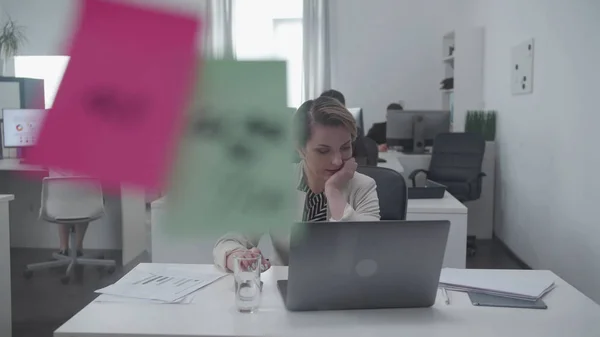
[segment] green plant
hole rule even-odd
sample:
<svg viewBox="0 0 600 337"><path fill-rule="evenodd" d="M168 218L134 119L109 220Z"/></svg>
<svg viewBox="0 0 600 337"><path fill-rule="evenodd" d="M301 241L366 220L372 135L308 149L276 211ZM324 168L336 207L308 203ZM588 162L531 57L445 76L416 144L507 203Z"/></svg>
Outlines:
<svg viewBox="0 0 600 337"><path fill-rule="evenodd" d="M488 111L480 110L468 110L465 120L465 131L479 133L483 135L486 141L495 141L496 125L496 111L492 110Z"/></svg>
<svg viewBox="0 0 600 337"><path fill-rule="evenodd" d="M493 141L495 140L496 132L496 111L488 111L486 114L486 119L484 127L484 136L487 142L488 141Z"/></svg>
<svg viewBox="0 0 600 337"><path fill-rule="evenodd" d="M0 53L1 57L5 60L16 55L21 47L27 40L27 39L24 33L25 27L19 25L9 17L5 23L2 28L2 31L0 37Z"/></svg>

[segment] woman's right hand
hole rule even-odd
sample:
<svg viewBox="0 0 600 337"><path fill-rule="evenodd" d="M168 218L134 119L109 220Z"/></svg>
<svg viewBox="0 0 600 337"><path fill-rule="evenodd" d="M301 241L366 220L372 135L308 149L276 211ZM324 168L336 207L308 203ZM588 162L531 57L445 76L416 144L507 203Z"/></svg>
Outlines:
<svg viewBox="0 0 600 337"><path fill-rule="evenodd" d="M240 249L232 251L227 257L226 266L228 270L233 272L235 263L235 257L241 255L246 257L250 257L254 254L261 254L261 272L268 270L271 266L270 261L263 256L261 252L258 248L255 247L251 249Z"/></svg>

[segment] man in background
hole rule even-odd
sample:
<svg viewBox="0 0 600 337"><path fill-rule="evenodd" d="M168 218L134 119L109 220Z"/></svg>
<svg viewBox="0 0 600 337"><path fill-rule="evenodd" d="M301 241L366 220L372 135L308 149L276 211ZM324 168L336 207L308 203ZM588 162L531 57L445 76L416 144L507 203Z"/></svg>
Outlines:
<svg viewBox="0 0 600 337"><path fill-rule="evenodd" d="M381 122L379 123L374 123L367 133L366 137L374 140L378 145L379 152L385 152L388 150L387 145L387 135L386 137L387 122ZM403 110L403 106L399 103L392 103L388 105L387 110Z"/></svg>
<svg viewBox="0 0 600 337"><path fill-rule="evenodd" d="M346 104L344 95L340 92L336 90L332 89L331 89L323 92L320 96L323 97L331 97L337 99L344 107Z"/></svg>

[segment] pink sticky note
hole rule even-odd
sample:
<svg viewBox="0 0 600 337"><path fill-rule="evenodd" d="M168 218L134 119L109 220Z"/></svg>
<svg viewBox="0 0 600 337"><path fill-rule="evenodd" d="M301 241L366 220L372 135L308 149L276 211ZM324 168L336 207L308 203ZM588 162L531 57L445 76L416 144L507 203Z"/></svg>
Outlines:
<svg viewBox="0 0 600 337"><path fill-rule="evenodd" d="M27 152L27 160L32 163L80 173L98 178L104 183L115 187L122 183L151 189L160 188L165 181L178 137L196 73L197 56L195 52L200 23L197 17L186 16L104 0L84 0L78 29L70 43L70 60L52 108L47 114L36 145Z"/></svg>

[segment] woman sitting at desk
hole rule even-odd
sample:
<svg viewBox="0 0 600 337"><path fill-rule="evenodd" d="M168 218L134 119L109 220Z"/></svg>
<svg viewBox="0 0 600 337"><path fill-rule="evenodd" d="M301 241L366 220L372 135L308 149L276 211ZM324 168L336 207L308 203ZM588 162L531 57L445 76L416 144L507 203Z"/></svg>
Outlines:
<svg viewBox="0 0 600 337"><path fill-rule="evenodd" d="M352 142L356 137L356 123L350 112L337 100L329 97L320 97L314 100L310 100L301 105L294 115L294 127L298 132L296 142L297 150L302 160L293 167L298 179L297 189L301 198L298 207L303 210L301 218L294 220L307 222L326 221L379 221L379 204L375 181L371 178L356 172L357 165L352 155ZM238 233L229 233L218 240L213 250L214 262L220 268L231 271L233 263L232 252L261 252L256 248L263 233L248 234ZM287 265L289 246L289 232L279 233L272 231L271 238L278 259L273 263ZM270 267L269 261L264 259L263 264Z"/></svg>

